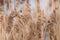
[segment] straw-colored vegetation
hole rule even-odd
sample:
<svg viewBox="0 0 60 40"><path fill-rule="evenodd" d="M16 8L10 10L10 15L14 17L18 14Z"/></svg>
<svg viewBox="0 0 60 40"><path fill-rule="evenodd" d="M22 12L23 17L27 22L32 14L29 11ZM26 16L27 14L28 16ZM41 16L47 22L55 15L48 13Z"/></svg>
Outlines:
<svg viewBox="0 0 60 40"><path fill-rule="evenodd" d="M53 0L49 3L48 7L53 7L53 11L49 13L51 13L49 16L45 14L46 6L43 11L41 10L40 10L39 6L40 0L35 0L36 3L36 7L34 11L34 15L32 17L31 13L30 4L29 0L17 0L17 4L14 6L14 0L0 0L0 40L60 40L60 1L58 0ZM12 12L7 14L9 14L8 16L4 10L4 5L5 1L7 5L6 7L8 7L6 9L11 11ZM24 3L25 1L26 3L26 4L23 9L24 10L20 10L20 5ZM12 5L13 5L11 8L10 1L13 3Z"/></svg>

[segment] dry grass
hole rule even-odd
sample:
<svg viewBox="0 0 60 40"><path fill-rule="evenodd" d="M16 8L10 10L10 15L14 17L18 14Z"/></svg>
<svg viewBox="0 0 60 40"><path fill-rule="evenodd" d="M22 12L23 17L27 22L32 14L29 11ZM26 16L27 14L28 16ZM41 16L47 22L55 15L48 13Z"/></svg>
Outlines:
<svg viewBox="0 0 60 40"><path fill-rule="evenodd" d="M0 4L0 40L45 40L46 38L44 37L48 37L48 40L60 40L60 11L59 13L60 9L60 8L59 4L58 6L56 2L52 1L52 3L48 6L53 7L53 11L47 20L47 15L46 17L44 12L39 10L39 5L38 7L39 3L40 2L36 2L36 8L35 13L33 17L33 18L32 20L31 13L29 3L30 2L26 0L27 2L27 4L24 9L22 13L24 14L22 15L20 15L16 10L12 11L10 15L6 15L4 11L3 10L3 6L2 5L4 4ZM9 5L10 4L6 5L9 6ZM38 0L36 0L36 1L37 1ZM1 3L1 2L0 1L0 3ZM55 4L56 4L56 5L55 6ZM9 8L8 7L8 9L9 9ZM44 9L44 11L45 11L45 10ZM33 21L33 19L34 19L34 20Z"/></svg>

